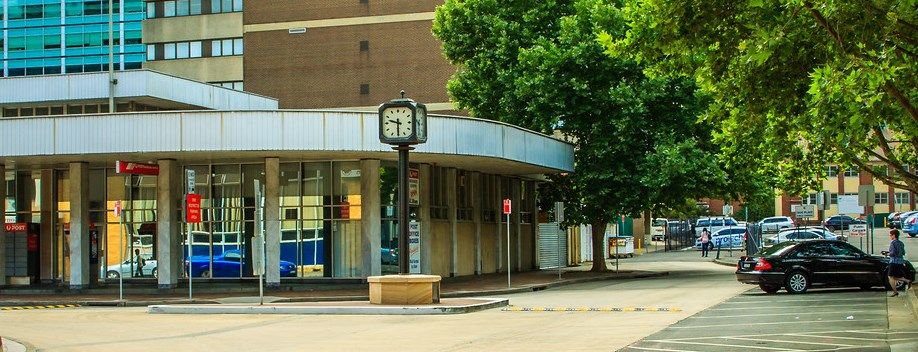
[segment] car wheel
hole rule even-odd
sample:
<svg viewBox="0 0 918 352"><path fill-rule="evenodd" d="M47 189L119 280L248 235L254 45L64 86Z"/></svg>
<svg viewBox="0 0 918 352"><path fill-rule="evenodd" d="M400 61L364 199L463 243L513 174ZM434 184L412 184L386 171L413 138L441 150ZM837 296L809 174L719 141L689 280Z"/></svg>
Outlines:
<svg viewBox="0 0 918 352"><path fill-rule="evenodd" d="M768 294L773 294L777 292L780 288L780 286L778 286L761 284L759 285L761 290Z"/></svg>
<svg viewBox="0 0 918 352"><path fill-rule="evenodd" d="M211 276L211 270L207 269L200 273L199 277L204 278L210 278Z"/></svg>
<svg viewBox="0 0 918 352"><path fill-rule="evenodd" d="M106 278L111 279L116 279L120 276L118 272L113 270L109 270L106 274Z"/></svg>
<svg viewBox="0 0 918 352"><path fill-rule="evenodd" d="M152 277L154 278L158 278L158 271L157 269L159 268L153 268L152 273Z"/></svg>
<svg viewBox="0 0 918 352"><path fill-rule="evenodd" d="M787 277L785 281L785 285L786 289L789 293L796 294L805 293L809 286L809 279L803 272L795 271L790 273Z"/></svg>

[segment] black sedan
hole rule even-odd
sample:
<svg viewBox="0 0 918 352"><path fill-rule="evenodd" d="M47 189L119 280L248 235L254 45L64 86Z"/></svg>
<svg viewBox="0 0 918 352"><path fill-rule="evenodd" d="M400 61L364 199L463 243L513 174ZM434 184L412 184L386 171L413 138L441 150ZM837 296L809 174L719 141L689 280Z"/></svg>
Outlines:
<svg viewBox="0 0 918 352"><path fill-rule="evenodd" d="M848 243L829 240L818 240L803 242L784 242L765 249L752 257L741 257L737 265L736 278L742 283L759 285L762 290L768 293L774 293L783 287L790 293L802 293L814 286L849 286L867 289L876 286L889 287L886 271L888 266L888 258L868 255ZM914 280L915 270L911 263L905 261L909 279ZM899 282L899 288L904 288L905 283Z"/></svg>
<svg viewBox="0 0 918 352"><path fill-rule="evenodd" d="M866 224L866 221L858 219L856 219L846 215L836 215L830 217L823 222L824 227L828 228L831 231L844 230L848 230L851 224Z"/></svg>

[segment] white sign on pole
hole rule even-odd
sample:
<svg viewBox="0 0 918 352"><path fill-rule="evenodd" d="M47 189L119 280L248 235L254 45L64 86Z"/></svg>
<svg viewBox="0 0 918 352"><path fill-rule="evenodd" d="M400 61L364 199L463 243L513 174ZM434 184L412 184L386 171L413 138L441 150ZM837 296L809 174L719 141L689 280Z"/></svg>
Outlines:
<svg viewBox="0 0 918 352"><path fill-rule="evenodd" d="M421 274L420 251L420 223L416 221L413 221L409 223L408 243L409 259L409 273L414 274Z"/></svg>
<svg viewBox="0 0 918 352"><path fill-rule="evenodd" d="M866 236L867 234L868 228L867 224L851 224L849 225L850 235L853 236Z"/></svg>
<svg viewBox="0 0 918 352"><path fill-rule="evenodd" d="M803 204L801 205L797 205L794 209L795 214L797 218L811 218L815 217L815 206L810 204Z"/></svg>
<svg viewBox="0 0 918 352"><path fill-rule="evenodd" d="M733 215L733 209L732 205L724 205L722 209L722 214L726 216L730 216Z"/></svg>
<svg viewBox="0 0 918 352"><path fill-rule="evenodd" d="M191 169L186 169L186 182L187 192L185 193L192 194L196 193L195 187L196 183L195 181L196 177L196 174L195 170Z"/></svg>
<svg viewBox="0 0 918 352"><path fill-rule="evenodd" d="M858 205L858 195L839 195L838 200L839 214L864 214L864 207Z"/></svg>
<svg viewBox="0 0 918 352"><path fill-rule="evenodd" d="M875 190L874 185L860 185L858 195L858 205L866 207L875 205Z"/></svg>
<svg viewBox="0 0 918 352"><path fill-rule="evenodd" d="M253 236L252 245L253 267L253 275L265 275L265 240L264 236L260 235Z"/></svg>

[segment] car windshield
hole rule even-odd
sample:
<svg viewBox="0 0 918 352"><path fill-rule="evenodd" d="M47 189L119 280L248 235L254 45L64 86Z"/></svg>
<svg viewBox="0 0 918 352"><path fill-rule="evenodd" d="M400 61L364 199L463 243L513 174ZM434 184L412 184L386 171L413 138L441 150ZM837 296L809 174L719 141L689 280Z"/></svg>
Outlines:
<svg viewBox="0 0 918 352"><path fill-rule="evenodd" d="M710 224L710 220L704 219L706 220L698 220L698 222L696 226L700 226L702 227L711 225Z"/></svg>
<svg viewBox="0 0 918 352"><path fill-rule="evenodd" d="M780 255L786 253L790 249L794 247L798 243L792 242L783 242L774 245L770 247L764 249L757 254L759 256L773 256Z"/></svg>

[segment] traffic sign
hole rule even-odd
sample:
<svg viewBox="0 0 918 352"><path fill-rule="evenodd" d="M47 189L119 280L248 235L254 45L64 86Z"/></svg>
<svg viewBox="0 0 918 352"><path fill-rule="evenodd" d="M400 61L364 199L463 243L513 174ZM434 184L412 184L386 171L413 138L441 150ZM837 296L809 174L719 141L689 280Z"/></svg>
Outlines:
<svg viewBox="0 0 918 352"><path fill-rule="evenodd" d="M868 228L867 224L851 224L849 225L850 235L853 236L866 236L867 234Z"/></svg>
<svg viewBox="0 0 918 352"><path fill-rule="evenodd" d="M186 197L186 223L201 223L201 195L197 194L188 194Z"/></svg>
<svg viewBox="0 0 918 352"><path fill-rule="evenodd" d="M874 185L860 185L858 195L858 205L865 207L873 206L875 203L875 190Z"/></svg>
<svg viewBox="0 0 918 352"><path fill-rule="evenodd" d="M800 204L802 205L797 205L794 211L797 218L813 218L815 215L815 206L810 204Z"/></svg>
<svg viewBox="0 0 918 352"><path fill-rule="evenodd" d="M824 190L816 193L816 198L817 208L820 210L825 210L829 209L830 205L831 198L831 194L828 190Z"/></svg>
<svg viewBox="0 0 918 352"><path fill-rule="evenodd" d="M503 202L503 214L506 215L510 214L511 212L511 200L509 199L504 199Z"/></svg>
<svg viewBox="0 0 918 352"><path fill-rule="evenodd" d="M733 215L733 206L731 205L724 205L722 208L722 214L726 216L730 216Z"/></svg>
<svg viewBox="0 0 918 352"><path fill-rule="evenodd" d="M196 185L196 174L195 170L191 169L186 169L186 192L187 194L191 194L196 193L195 187Z"/></svg>

